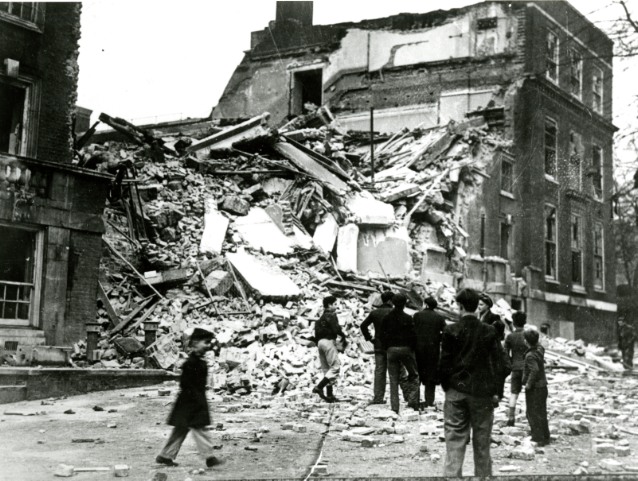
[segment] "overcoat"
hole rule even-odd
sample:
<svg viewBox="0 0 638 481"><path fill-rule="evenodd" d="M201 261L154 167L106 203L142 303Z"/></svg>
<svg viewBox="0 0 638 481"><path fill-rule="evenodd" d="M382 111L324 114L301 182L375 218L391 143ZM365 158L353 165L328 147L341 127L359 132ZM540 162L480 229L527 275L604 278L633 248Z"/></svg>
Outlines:
<svg viewBox="0 0 638 481"><path fill-rule="evenodd" d="M446 325L444 318L432 309L426 309L419 312L414 315L414 321L416 336L416 347L415 352L420 381L424 384L438 383L438 368L442 335L444 329Z"/></svg>
<svg viewBox="0 0 638 481"><path fill-rule="evenodd" d="M208 371L206 361L194 353L191 353L188 359L184 362L180 379L180 390L168 420L168 424L175 427L194 428L201 428L210 424L210 415L205 391Z"/></svg>

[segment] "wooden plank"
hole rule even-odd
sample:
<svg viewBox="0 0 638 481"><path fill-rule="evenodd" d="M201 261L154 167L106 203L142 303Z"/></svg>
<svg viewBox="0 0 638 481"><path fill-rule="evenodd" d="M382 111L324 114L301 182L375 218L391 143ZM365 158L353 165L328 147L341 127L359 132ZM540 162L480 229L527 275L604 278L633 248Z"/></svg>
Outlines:
<svg viewBox="0 0 638 481"><path fill-rule="evenodd" d="M154 311L156 307L156 305L152 305L152 306L148 308L146 312L138 319L132 324L129 327L125 328L124 334L127 334L132 332L148 318Z"/></svg>
<svg viewBox="0 0 638 481"><path fill-rule="evenodd" d="M377 292L379 291L375 288L368 286L346 282L342 282L334 280L329 280L324 284L332 285L338 287L349 288L366 292Z"/></svg>
<svg viewBox="0 0 638 481"><path fill-rule="evenodd" d="M151 296L144 300L129 314L125 317L111 330L111 336L119 332L146 307L153 301L155 295L151 295Z"/></svg>
<svg viewBox="0 0 638 481"><path fill-rule="evenodd" d="M101 282L98 281L98 298L101 300L109 318L111 327L118 325L121 321L121 319L113 307L109 300L105 290Z"/></svg>

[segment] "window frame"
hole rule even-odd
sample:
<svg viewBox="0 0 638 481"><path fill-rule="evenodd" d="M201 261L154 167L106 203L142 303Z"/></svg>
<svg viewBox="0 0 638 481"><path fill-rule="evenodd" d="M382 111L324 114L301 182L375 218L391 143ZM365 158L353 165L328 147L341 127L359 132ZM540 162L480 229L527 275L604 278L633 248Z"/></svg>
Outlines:
<svg viewBox="0 0 638 481"><path fill-rule="evenodd" d="M604 111L604 71L599 67L594 65L592 68L592 109L599 114L603 115ZM596 73L599 73L599 80L600 92L597 92L596 87L597 83L595 79L596 79ZM599 97L599 105L596 109L595 101L597 94Z"/></svg>
<svg viewBox="0 0 638 481"><path fill-rule="evenodd" d="M514 162L505 156L501 156L500 182L500 183L500 187L501 193L513 194L514 178ZM506 185L505 182L506 178L504 174L504 168L506 165L509 170L509 185Z"/></svg>
<svg viewBox="0 0 638 481"><path fill-rule="evenodd" d="M559 84L560 72L560 39L558 35L554 30L548 29L546 33L546 47L545 58L546 66L545 70L546 78L553 83L557 85ZM555 47L554 58L551 58L549 48L549 40L550 36L553 36L555 40ZM553 64L553 70L555 70L555 79L550 75L550 71L549 64Z"/></svg>
<svg viewBox="0 0 638 481"><path fill-rule="evenodd" d="M556 179L558 170L558 158L557 154L558 150L558 137L559 133L558 124L554 118L545 115L544 126L544 133L543 137L544 143L544 174L552 179ZM554 144L552 148L548 147L547 140L547 128L550 123L554 128ZM548 173L547 168L548 164L547 159L548 150L553 151L553 173Z"/></svg>
<svg viewBox="0 0 638 481"><path fill-rule="evenodd" d="M0 154L9 156L14 155L28 157L35 157L37 147L38 127L39 123L38 120L40 109L40 90L39 85L33 77L20 75L16 78L0 73L0 84L6 84L25 89L25 96L23 114L23 126L20 147L18 154L10 154L7 152L0 152Z"/></svg>
<svg viewBox="0 0 638 481"><path fill-rule="evenodd" d="M592 176L593 196L595 200L602 202L604 195L604 176L603 167L604 151L602 147L597 143L592 143L592 170L593 174ZM594 152L597 150L599 153L599 164L597 169L594 160ZM594 183L600 178L600 188L598 193L597 187Z"/></svg>
<svg viewBox="0 0 638 481"><path fill-rule="evenodd" d="M32 3L34 11L34 20L26 20L19 16L0 10L0 21L2 21L22 27L39 33L43 32L44 19L45 15L45 2L5 2L11 5L15 3Z"/></svg>
<svg viewBox="0 0 638 481"><path fill-rule="evenodd" d="M557 281L559 269L558 260L558 222L557 207L552 204L546 203L543 210L544 218L543 216L544 230L544 272L546 281ZM554 274L548 274L548 268L547 261L549 260L548 251L548 246L553 246L553 260ZM548 235L548 214L550 210L553 210L553 238L550 239Z"/></svg>
<svg viewBox="0 0 638 481"><path fill-rule="evenodd" d="M593 285L595 290L601 291L605 291L605 275L604 252L604 227L602 222L598 221L594 223L593 250ZM600 259L601 273L600 278L600 282L598 285L598 277L596 271L596 259ZM600 236L598 236L598 229L600 229Z"/></svg>
<svg viewBox="0 0 638 481"><path fill-rule="evenodd" d="M583 80L583 56L577 48L571 48L568 50L569 54L569 93L577 99L582 100ZM579 59L578 60L579 71L578 74L578 94L574 93L574 87L573 80L575 79L574 72L575 58Z"/></svg>
<svg viewBox="0 0 638 481"><path fill-rule="evenodd" d="M572 189L581 192L583 187L582 178L582 168L584 152L583 136L574 130L570 130L569 135L567 164L567 183L569 188L572 188L572 164L576 164L573 159L578 159L577 186ZM575 152L572 154L572 144L575 148ZM572 142L572 135L574 140Z"/></svg>
<svg viewBox="0 0 638 481"><path fill-rule="evenodd" d="M583 235L584 231L583 216L577 213L571 213L570 218L570 238L571 280L572 286L580 287L584 287L584 274ZM574 255L579 254L579 279L576 281L574 274ZM575 231L576 233L576 240L574 235ZM576 232L574 229L576 225Z"/></svg>
<svg viewBox="0 0 638 481"><path fill-rule="evenodd" d="M35 245L33 275L33 281L32 296L29 311L29 319L19 323L9 324L12 319L8 319L0 318L0 327L6 327L12 325L23 327L39 327L40 319L40 311L43 280L42 276L43 272L44 254L44 243L45 231L37 227L26 225L0 221L0 228L8 228L24 230L35 233Z"/></svg>

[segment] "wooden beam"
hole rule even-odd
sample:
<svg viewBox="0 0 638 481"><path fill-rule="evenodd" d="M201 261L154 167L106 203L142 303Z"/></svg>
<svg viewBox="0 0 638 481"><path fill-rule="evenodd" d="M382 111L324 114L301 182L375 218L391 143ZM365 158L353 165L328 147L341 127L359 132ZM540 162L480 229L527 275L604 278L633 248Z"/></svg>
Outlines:
<svg viewBox="0 0 638 481"><path fill-rule="evenodd" d="M153 301L155 295L151 295L151 296L144 300L129 314L125 317L111 330L111 336L118 333L120 331L133 319L147 306Z"/></svg>
<svg viewBox="0 0 638 481"><path fill-rule="evenodd" d="M115 326L121 322L121 320L119 316L113 307L108 298L105 290L102 284L98 280L98 298L101 300L104 307L107 312L108 317L110 321L111 327Z"/></svg>

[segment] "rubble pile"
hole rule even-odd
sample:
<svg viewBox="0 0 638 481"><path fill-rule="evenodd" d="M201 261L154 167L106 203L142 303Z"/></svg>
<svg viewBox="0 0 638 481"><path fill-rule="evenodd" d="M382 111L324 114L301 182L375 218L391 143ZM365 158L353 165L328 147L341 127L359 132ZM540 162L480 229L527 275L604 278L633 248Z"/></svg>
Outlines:
<svg viewBox="0 0 638 481"><path fill-rule="evenodd" d="M99 323L103 326L97 348L87 360L85 343L77 343L73 359L80 366L138 368L145 366L142 342L150 324L158 339L148 350L155 365L165 369L178 369L187 349L185 337L193 326L207 326L216 333L211 373L212 386L243 394L258 386L282 385L306 387L315 380L314 322L321 314L321 299L331 293L341 298L339 320L351 341L343 357L342 375L347 386L371 384L371 363L359 352L359 325L385 288L406 292L412 308L421 309L423 296L434 295L445 313L451 314L455 290L441 283L421 279L419 263L427 243L445 248L452 263L462 261L467 233L455 211L458 203L470 203L495 152L508 145L480 119L424 130L403 131L375 145L376 166L373 178L369 165L369 143L341 131L327 109L321 108L276 130L267 126L268 114L225 128L206 138L167 137L151 141L152 133L138 133L130 143L111 141L86 147L80 154L80 163L118 174L107 212L106 248L102 263ZM392 250L370 253L367 246L377 246L390 239ZM362 266L360 260L367 255L372 259ZM127 123L124 133L136 128Z"/></svg>

